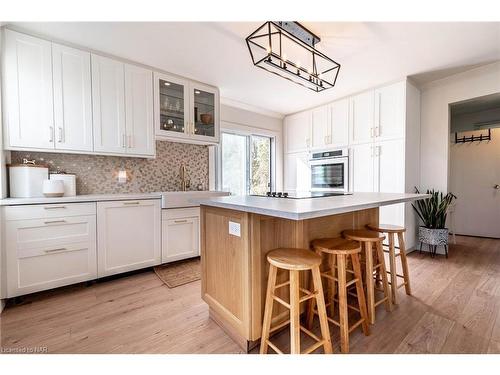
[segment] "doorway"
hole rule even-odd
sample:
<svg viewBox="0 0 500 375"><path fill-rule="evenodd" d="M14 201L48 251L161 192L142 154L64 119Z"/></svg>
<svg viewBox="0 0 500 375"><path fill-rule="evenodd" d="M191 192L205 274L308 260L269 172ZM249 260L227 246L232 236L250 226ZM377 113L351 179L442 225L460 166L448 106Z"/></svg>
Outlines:
<svg viewBox="0 0 500 375"><path fill-rule="evenodd" d="M458 197L453 206L450 213L450 228L455 234L485 237L500 238L500 93L461 102L450 104L450 126L451 132L450 143L450 191Z"/></svg>

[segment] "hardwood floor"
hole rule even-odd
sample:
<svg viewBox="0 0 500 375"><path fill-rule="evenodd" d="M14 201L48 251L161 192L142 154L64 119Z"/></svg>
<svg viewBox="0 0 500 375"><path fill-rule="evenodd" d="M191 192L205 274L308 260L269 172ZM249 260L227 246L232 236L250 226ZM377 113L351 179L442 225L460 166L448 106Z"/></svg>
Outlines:
<svg viewBox="0 0 500 375"><path fill-rule="evenodd" d="M49 353L241 353L239 347L209 318L207 305L200 299L200 281L171 289L165 286L151 270L141 273L88 286L80 285L28 296L23 304L8 306L0 317L0 335L3 352L23 348L43 347ZM427 254L411 253L408 257L413 296L406 296L403 288L399 290L399 304L390 312L386 312L382 305L377 308L377 318L368 338L359 329L351 334L350 343L351 353L500 353L500 240L465 237L457 237L457 245L451 245L449 259L439 256L433 259ZM272 338L282 349L287 350L289 333L287 329ZM330 325L335 352L339 352L339 336L338 329Z"/></svg>

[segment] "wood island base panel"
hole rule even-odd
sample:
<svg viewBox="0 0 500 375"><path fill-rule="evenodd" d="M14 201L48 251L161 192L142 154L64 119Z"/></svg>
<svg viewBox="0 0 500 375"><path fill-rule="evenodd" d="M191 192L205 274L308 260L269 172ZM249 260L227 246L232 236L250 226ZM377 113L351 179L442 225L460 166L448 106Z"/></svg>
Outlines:
<svg viewBox="0 0 500 375"><path fill-rule="evenodd" d="M211 318L226 331L241 348L247 352L260 341L269 266L265 255L271 250L279 247L297 248L309 248L310 241L319 238L340 236L343 229L364 228L366 224L378 224L379 216L379 209L375 208L303 220L293 220L228 209L201 205L202 298L209 305ZM288 319L288 311L284 306L274 304L272 327ZM280 288L276 292L281 299L288 300L288 288ZM300 283L302 287L307 287L309 274L302 271ZM286 282L288 272L278 272L277 283ZM305 310L305 303L300 309Z"/></svg>

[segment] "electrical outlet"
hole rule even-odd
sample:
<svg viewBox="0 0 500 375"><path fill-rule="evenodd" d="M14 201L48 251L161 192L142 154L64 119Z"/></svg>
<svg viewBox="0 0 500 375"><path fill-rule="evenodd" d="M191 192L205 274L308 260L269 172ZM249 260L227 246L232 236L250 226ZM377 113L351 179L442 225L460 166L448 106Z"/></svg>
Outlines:
<svg viewBox="0 0 500 375"><path fill-rule="evenodd" d="M232 235L239 237L241 237L241 227L240 223L229 221L229 234Z"/></svg>

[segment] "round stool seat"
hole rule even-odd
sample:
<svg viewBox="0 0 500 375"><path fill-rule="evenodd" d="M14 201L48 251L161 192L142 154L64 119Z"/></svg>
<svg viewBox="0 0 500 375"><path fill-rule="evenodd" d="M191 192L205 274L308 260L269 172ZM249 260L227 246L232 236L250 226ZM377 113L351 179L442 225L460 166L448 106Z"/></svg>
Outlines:
<svg viewBox="0 0 500 375"><path fill-rule="evenodd" d="M357 253L361 252L361 246L359 242L339 237L335 238L325 238L313 240L311 244L313 248L329 254L348 255Z"/></svg>
<svg viewBox="0 0 500 375"><path fill-rule="evenodd" d="M309 250L293 248L279 248L269 252L267 256L269 263L279 268L289 270L309 270L316 266L320 265L322 260L320 256Z"/></svg>
<svg viewBox="0 0 500 375"><path fill-rule="evenodd" d="M401 233L405 232L405 228L400 226L389 224L379 224L377 225L373 224L369 224L368 223L367 228L374 231L382 233Z"/></svg>
<svg viewBox="0 0 500 375"><path fill-rule="evenodd" d="M385 239L384 235L375 231L370 230L366 229L357 229L353 230L346 230L342 232L343 236L348 239L363 242L379 242Z"/></svg>

